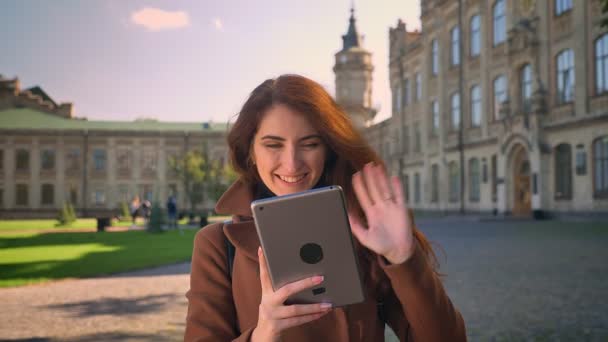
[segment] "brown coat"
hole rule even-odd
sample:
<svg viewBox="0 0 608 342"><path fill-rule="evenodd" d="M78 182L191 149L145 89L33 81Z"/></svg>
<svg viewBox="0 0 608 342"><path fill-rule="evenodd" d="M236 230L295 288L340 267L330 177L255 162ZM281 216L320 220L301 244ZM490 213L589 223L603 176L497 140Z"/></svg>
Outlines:
<svg viewBox="0 0 608 342"><path fill-rule="evenodd" d="M190 288L186 295L189 301L184 341L250 341L251 334L257 323L261 292L257 251L260 244L251 215L250 204L253 196L244 183L237 181L221 198L216 207L217 212L233 214L233 222L229 224L220 223L212 224L200 230L196 235L192 258ZM383 258L378 258L378 262L390 281L392 291L381 300L385 303L387 322L401 341L466 341L464 321L449 299L439 279L419 246L410 259L401 265L387 265ZM309 341L384 341L384 326L377 314L377 295L373 288L368 288L368 295L365 302L335 309L318 320L285 330L281 339L288 342ZM224 235L232 242L236 249L233 267L232 282L229 274Z"/></svg>

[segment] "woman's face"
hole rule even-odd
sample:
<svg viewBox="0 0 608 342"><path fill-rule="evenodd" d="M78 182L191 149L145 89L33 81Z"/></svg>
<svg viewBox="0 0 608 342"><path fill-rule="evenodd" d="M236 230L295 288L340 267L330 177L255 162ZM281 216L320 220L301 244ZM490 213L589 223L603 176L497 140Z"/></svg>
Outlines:
<svg viewBox="0 0 608 342"><path fill-rule="evenodd" d="M264 115L260 123L253 142L252 157L258 172L265 185L276 195L283 195L311 189L317 183L323 172L326 155L326 147L319 134L304 115L294 111L284 105L278 104L271 107Z"/></svg>

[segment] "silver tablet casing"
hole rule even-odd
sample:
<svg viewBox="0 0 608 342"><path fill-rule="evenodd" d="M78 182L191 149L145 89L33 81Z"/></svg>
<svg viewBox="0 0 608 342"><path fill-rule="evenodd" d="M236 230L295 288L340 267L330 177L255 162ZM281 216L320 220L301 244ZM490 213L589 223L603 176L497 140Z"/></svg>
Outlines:
<svg viewBox="0 0 608 342"><path fill-rule="evenodd" d="M286 304L301 304L329 302L336 307L362 302L365 298L358 261L356 255L347 214L342 188L335 185L293 194L254 201L251 205L257 231L266 258L273 287L276 290L289 283L316 275L324 275L324 281L319 285L291 296ZM301 256L301 248L306 244L315 244L322 247L323 258L315 264L304 262Z"/></svg>

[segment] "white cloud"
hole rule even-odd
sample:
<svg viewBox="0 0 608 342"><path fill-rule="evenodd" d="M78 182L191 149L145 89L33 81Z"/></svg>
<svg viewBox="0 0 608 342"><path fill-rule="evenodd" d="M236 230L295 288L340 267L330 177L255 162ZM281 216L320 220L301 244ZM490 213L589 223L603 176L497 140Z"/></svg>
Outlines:
<svg viewBox="0 0 608 342"><path fill-rule="evenodd" d="M147 7L135 12L131 15L131 19L135 24L140 25L151 31L158 31L162 30L183 28L184 27L189 26L190 22L188 13L181 11L170 12L155 8L149 8Z"/></svg>
<svg viewBox="0 0 608 342"><path fill-rule="evenodd" d="M223 31L223 27L224 28L222 19L218 17L217 17L213 19L212 22L216 30L221 31Z"/></svg>

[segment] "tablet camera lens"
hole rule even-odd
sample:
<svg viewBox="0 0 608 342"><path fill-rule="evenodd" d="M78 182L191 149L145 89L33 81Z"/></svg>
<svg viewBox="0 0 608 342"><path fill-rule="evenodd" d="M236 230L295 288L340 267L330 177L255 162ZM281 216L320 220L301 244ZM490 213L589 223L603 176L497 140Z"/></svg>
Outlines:
<svg viewBox="0 0 608 342"><path fill-rule="evenodd" d="M315 264L319 262L323 259L323 252L321 246L317 244L313 243L307 243L301 247L300 252L301 259L306 263L311 264Z"/></svg>

